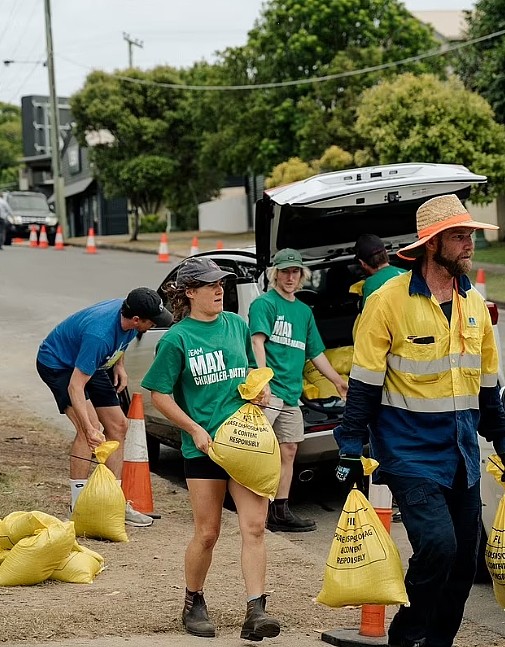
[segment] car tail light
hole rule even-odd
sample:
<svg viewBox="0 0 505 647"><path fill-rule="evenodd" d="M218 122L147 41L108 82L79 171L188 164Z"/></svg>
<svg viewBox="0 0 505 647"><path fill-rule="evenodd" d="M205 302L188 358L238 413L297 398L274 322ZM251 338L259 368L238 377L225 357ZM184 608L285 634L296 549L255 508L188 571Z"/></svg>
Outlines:
<svg viewBox="0 0 505 647"><path fill-rule="evenodd" d="M491 318L492 324L495 325L497 324L499 316L498 309L497 305L495 303L487 301L486 304L488 308Z"/></svg>
<svg viewBox="0 0 505 647"><path fill-rule="evenodd" d="M332 430L339 423L335 422L331 424L324 424L311 426L305 429L305 433L312 433L321 431Z"/></svg>

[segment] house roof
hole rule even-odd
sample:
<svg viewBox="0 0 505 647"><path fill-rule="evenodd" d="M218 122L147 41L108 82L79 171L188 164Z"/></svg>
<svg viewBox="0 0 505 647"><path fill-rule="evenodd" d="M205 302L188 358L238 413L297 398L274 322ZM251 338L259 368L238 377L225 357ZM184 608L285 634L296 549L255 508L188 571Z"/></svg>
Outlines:
<svg viewBox="0 0 505 647"><path fill-rule="evenodd" d="M431 25L441 40L450 41L461 41L465 39L466 24L465 17L466 11L452 11L436 10L434 11L411 11L412 15L422 22Z"/></svg>

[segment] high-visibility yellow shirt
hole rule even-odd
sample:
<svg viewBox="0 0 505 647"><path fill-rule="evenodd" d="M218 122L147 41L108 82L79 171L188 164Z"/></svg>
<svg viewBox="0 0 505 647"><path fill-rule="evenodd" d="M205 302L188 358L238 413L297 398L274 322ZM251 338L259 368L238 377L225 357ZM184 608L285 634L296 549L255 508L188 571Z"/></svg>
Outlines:
<svg viewBox="0 0 505 647"><path fill-rule="evenodd" d="M450 487L461 456L465 461L469 485L474 484L480 476L479 453L477 430L479 422L479 395L481 388L489 387L496 390L498 367L498 356L489 312L483 298L471 285L467 276L461 276L453 293L450 323L437 300L432 295L421 274L415 270L391 279L368 298L356 332L351 380L361 383L360 388L382 387L381 403L377 417L372 421L370 438L373 455L379 462L380 470L396 474L429 478ZM341 451L353 453L354 449L343 437Z"/></svg>

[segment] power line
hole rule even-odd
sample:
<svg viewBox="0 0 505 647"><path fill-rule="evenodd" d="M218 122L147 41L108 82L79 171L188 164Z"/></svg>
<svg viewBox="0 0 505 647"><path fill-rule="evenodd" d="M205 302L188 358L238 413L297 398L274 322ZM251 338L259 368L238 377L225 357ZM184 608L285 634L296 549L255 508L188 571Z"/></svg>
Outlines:
<svg viewBox="0 0 505 647"><path fill-rule="evenodd" d="M359 69L317 77L286 81L238 85L189 85L158 82L145 79L134 78L111 73L109 77L135 84L154 86L174 89L196 91L228 91L269 89L326 82L343 78L350 77L397 67L429 58L445 55L450 52L466 48L477 43L497 38L505 34L505 28L493 33L466 41L450 45L444 44L440 48L399 60ZM57 54L57 57L79 67L90 70L94 69L81 64Z"/></svg>

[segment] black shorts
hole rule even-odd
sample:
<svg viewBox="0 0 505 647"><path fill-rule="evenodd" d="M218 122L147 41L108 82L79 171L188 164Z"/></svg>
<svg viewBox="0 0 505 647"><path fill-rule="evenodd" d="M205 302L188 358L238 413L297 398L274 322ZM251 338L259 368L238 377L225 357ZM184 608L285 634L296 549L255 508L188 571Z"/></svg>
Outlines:
<svg viewBox="0 0 505 647"><path fill-rule="evenodd" d="M221 480L228 481L230 478L229 474L220 466L207 456L206 456L187 459L184 459L184 471L186 479L198 479Z"/></svg>
<svg viewBox="0 0 505 647"><path fill-rule="evenodd" d="M74 369L55 369L45 366L37 360L36 366L41 379L45 382L52 392L55 398L60 413L64 414L66 409L71 405L68 389L69 383ZM101 407L120 406L117 393L106 371L104 370L99 370L91 376L84 389L85 397L90 400L95 408Z"/></svg>

